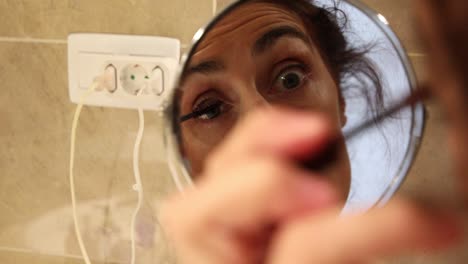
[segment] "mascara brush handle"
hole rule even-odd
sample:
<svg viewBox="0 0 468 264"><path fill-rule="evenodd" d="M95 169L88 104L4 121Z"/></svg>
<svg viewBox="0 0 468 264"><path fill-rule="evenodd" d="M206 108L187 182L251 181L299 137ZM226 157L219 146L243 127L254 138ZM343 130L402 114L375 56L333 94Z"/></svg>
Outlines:
<svg viewBox="0 0 468 264"><path fill-rule="evenodd" d="M361 134L365 131L373 127L406 107L413 106L425 99L429 98L430 95L428 87L424 85L416 89L407 97L392 106L376 117L362 123L344 134L344 139L347 141ZM321 171L337 160L339 149L339 144L342 138L338 136L334 136L326 146L316 155L307 160L301 162L300 164L302 168L316 172Z"/></svg>

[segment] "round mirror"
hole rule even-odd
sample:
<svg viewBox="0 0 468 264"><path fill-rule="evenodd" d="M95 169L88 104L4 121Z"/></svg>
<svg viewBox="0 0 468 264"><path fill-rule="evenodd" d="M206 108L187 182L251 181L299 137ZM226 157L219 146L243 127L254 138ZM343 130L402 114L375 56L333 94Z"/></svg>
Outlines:
<svg viewBox="0 0 468 264"><path fill-rule="evenodd" d="M203 168L205 159L226 137L245 115L257 107L276 105L324 114L342 135L368 120L371 120L412 92L416 85L416 80L403 48L384 17L372 11L358 1L256 0L247 0L234 3L220 14L209 24L195 35L192 48L185 57L167 115L167 120L171 123L168 127L169 161L181 189L192 184ZM347 200L344 211L364 210L385 203L393 195L404 179L412 162L421 138L424 120L424 112L422 104L406 108L353 138L344 138L340 142L333 162L320 172L334 183Z"/></svg>

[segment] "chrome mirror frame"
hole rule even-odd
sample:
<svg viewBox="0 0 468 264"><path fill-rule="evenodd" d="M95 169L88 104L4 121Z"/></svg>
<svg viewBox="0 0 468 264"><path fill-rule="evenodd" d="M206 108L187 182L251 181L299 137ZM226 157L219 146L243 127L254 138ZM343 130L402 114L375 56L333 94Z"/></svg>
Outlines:
<svg viewBox="0 0 468 264"><path fill-rule="evenodd" d="M221 12L204 27L200 28L194 35L190 49L182 58L174 88L171 91L170 100L164 111L165 121L165 129L164 134L169 166L178 190L182 191L186 188L192 188L194 184L180 151L180 143L178 137L178 128L174 125L177 121L177 105L173 102L175 101L179 78L186 67L186 63L197 48L199 43L204 39L205 33L212 29L224 16L245 2L245 0L240 0L231 4ZM404 156L404 159L399 168L391 183L379 198L375 201L374 206L381 206L388 202L391 198L398 190L404 181L411 167L419 149L424 131L425 111L423 104L418 104L412 108L411 136L412 140ZM403 66L410 83L410 89L414 90L418 83L412 66L402 44L384 16L373 10L358 0L343 0L339 2L345 2L358 9L374 22L385 35L392 44Z"/></svg>

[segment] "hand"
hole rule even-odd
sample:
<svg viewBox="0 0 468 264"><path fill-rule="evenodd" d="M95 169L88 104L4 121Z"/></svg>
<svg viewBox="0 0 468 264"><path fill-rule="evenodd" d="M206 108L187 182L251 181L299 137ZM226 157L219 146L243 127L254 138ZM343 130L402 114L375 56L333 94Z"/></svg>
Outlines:
<svg viewBox="0 0 468 264"><path fill-rule="evenodd" d="M313 115L284 110L270 109L252 113L238 126L208 160L196 188L178 196L167 202L163 210L163 222L179 253L180 263L226 264L237 263L358 263L370 260L375 257L422 249L442 247L454 242L460 233L452 218L439 213L429 212L403 201L394 201L384 208L373 210L365 215L339 216L340 207L339 196L325 179L296 167L293 160L303 155L317 153L325 143L330 132L325 120Z"/></svg>

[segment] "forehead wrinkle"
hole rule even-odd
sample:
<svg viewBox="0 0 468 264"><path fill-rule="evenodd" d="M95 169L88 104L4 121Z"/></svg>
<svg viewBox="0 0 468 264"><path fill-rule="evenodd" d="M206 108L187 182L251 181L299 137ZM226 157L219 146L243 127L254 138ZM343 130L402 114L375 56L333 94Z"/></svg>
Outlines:
<svg viewBox="0 0 468 264"><path fill-rule="evenodd" d="M275 15L287 17L292 18L290 17L294 15L292 13L279 8L278 6L269 4L246 4L250 7L248 9L244 6L226 15L218 23L215 27L222 29L226 28L225 27L238 27L243 24L247 24L251 22L257 18L261 18L270 15ZM226 29L229 30L233 30L230 28ZM257 10L253 9L257 8ZM246 9L246 11L243 10Z"/></svg>
<svg viewBox="0 0 468 264"><path fill-rule="evenodd" d="M288 23L292 21L291 20L283 19L278 19L273 23L269 22L271 21L266 21L260 25L259 24L258 29L256 29L250 34L255 35L259 35L264 32L266 27L271 28L279 27L284 26L290 26L297 29L297 30L305 33L303 34L309 37L309 42L311 42L311 40L309 36L306 32L306 31L297 26L295 26L299 24L294 24ZM193 57L200 56L206 51L210 52L210 48L216 45L222 43L220 44L225 45L225 40L211 36L209 37L213 38L209 41L209 44L205 44L202 48L200 48L194 53ZM231 35L235 35L234 31ZM225 36L225 38L230 38L226 36Z"/></svg>
<svg viewBox="0 0 468 264"><path fill-rule="evenodd" d="M256 16L249 21L241 24L241 26L226 25L224 29L212 29L212 31L208 33L207 37L204 39L196 53L203 53L204 50L213 46L220 42L223 42L223 39L228 39L233 37L241 31L243 31L246 27L250 26L253 21L257 20L264 19L264 17L260 17ZM266 26L271 26L273 22L269 21L264 21L263 23L256 25L256 29L251 34L257 34L265 29ZM277 24L284 22L291 22L291 19L283 18L276 18L274 23Z"/></svg>
<svg viewBox="0 0 468 264"><path fill-rule="evenodd" d="M224 21L222 21L217 25L213 28L212 32L219 34L222 34L228 32L237 33L236 31L242 30L246 27L249 26L257 20L261 20L265 19L270 16L274 17L274 21L282 20L291 22L298 18L292 16L292 14L287 13L281 10L273 9L271 10L264 10L251 14L244 16L244 19L232 21L235 16L233 14L233 18L229 18ZM217 31L222 31L219 33L215 32ZM257 25L258 28L261 25Z"/></svg>
<svg viewBox="0 0 468 264"><path fill-rule="evenodd" d="M299 31L304 33L304 34L308 36L307 31L305 31L300 23L295 22L296 23L290 23L294 21L292 21L289 19L278 19L273 22L274 23L266 21L265 20L264 26L260 27L254 31L253 32L254 35L262 35L260 34L265 33L270 30L265 30L266 27L270 28L268 29L273 29L278 27L287 26L294 28Z"/></svg>
<svg viewBox="0 0 468 264"><path fill-rule="evenodd" d="M241 16L245 19L239 20L235 19L238 12L241 12L241 15L246 13L237 10L229 14L224 18L208 32L205 38L194 55L201 54L207 49L226 39L231 38L247 27L251 26L254 23L259 20L261 21L265 20L266 21L255 26L255 28L251 34L257 34L261 31L263 31L266 26L272 26L272 20L273 20L275 24L283 22L293 23L296 27L297 25L301 31L304 31L304 26L301 19L297 16L289 12L285 11L274 5L261 5L262 9L254 13L250 12L246 15ZM272 16L273 19L267 19L268 16Z"/></svg>

